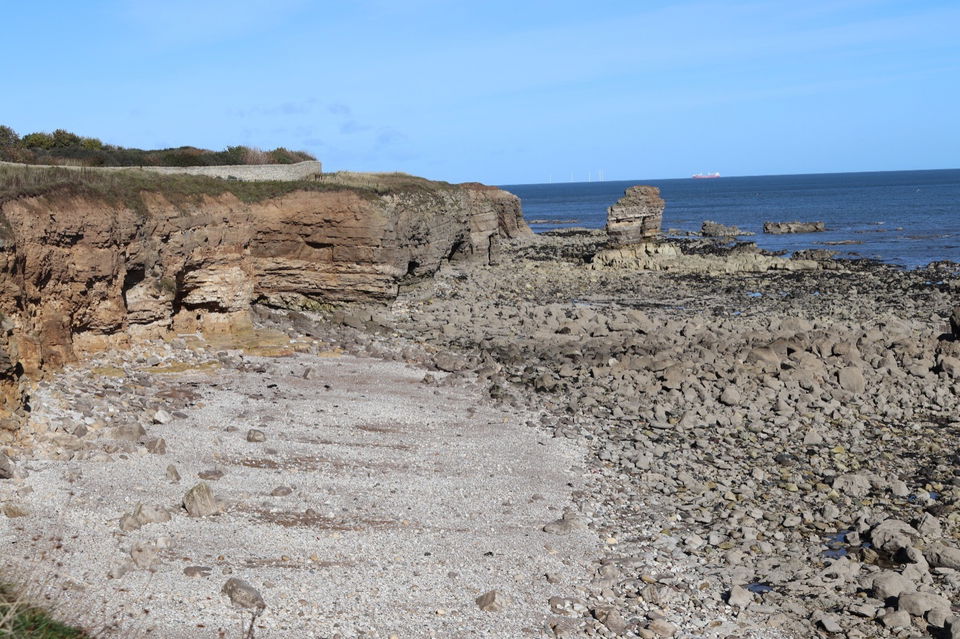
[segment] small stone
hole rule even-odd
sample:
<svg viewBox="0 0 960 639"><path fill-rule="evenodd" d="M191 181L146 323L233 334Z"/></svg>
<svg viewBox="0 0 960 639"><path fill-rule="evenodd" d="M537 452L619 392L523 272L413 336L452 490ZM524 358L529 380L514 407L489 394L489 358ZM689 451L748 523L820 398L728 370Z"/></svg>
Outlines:
<svg viewBox="0 0 960 639"><path fill-rule="evenodd" d="M652 620L648 627L651 630L657 635L663 637L673 637L676 633L678 629L675 625L661 618Z"/></svg>
<svg viewBox="0 0 960 639"><path fill-rule="evenodd" d="M123 441L138 442L145 438L147 434L146 430L139 424L129 424L114 428L112 432L113 439Z"/></svg>
<svg viewBox="0 0 960 639"><path fill-rule="evenodd" d="M256 429L251 429L247 432L246 441L254 443L258 443L266 441L266 436L264 432L260 430Z"/></svg>
<svg viewBox="0 0 960 639"><path fill-rule="evenodd" d="M894 597L899 597L902 593L916 591L916 584L908 578L904 577L899 573L891 571L884 571L873 578L872 587L875 596L880 600L885 601Z"/></svg>
<svg viewBox="0 0 960 639"><path fill-rule="evenodd" d="M170 481L174 482L178 482L182 479L175 465L169 464L166 470L166 476Z"/></svg>
<svg viewBox="0 0 960 639"><path fill-rule="evenodd" d="M203 480L214 481L221 479L224 475L224 471L217 469L209 469L198 472L198 477Z"/></svg>
<svg viewBox="0 0 960 639"><path fill-rule="evenodd" d="M626 630L627 624L621 613L615 607L604 607L593 610L594 617L603 624L611 631L616 634L621 634Z"/></svg>
<svg viewBox="0 0 960 639"><path fill-rule="evenodd" d="M137 544L131 549L130 553L134 566L140 569L147 570L152 570L159 564L159 556L156 548L153 544L147 543L142 544Z"/></svg>
<svg viewBox="0 0 960 639"><path fill-rule="evenodd" d="M478 597L475 600L480 610L487 612L500 612L508 603L506 598L503 594L496 590L491 590Z"/></svg>
<svg viewBox="0 0 960 639"><path fill-rule="evenodd" d="M912 546L914 541L919 537L919 533L907 523L896 519L887 519L878 524L871 532L871 539L874 546L882 550L893 553L905 548Z"/></svg>
<svg viewBox="0 0 960 639"><path fill-rule="evenodd" d="M736 606L742 609L745 608L754 601L753 594L747 590L738 585L734 585L731 589L728 596L728 604L731 606Z"/></svg>
<svg viewBox="0 0 960 639"><path fill-rule="evenodd" d="M910 626L911 622L910 616L907 612L900 610L885 614L881 619L881 621L886 628L905 628Z"/></svg>
<svg viewBox="0 0 960 639"><path fill-rule="evenodd" d="M6 517L11 518L15 518L24 517L30 515L29 511L25 508L16 504L10 503L5 503L3 506L3 512Z"/></svg>
<svg viewBox="0 0 960 639"><path fill-rule="evenodd" d="M547 524L543 527L543 531L552 534L564 535L576 531L587 529L587 524L573 513L568 510L561 519L556 520Z"/></svg>
<svg viewBox="0 0 960 639"><path fill-rule="evenodd" d="M171 515L163 508L159 506L138 504L135 509L132 516L142 525L153 523L163 523L171 520Z"/></svg>
<svg viewBox="0 0 960 639"><path fill-rule="evenodd" d="M950 601L942 596L931 593L923 592L903 593L899 598L898 603L898 610L902 610L914 616L923 616L929 611L937 609L950 611Z"/></svg>
<svg viewBox="0 0 960 639"><path fill-rule="evenodd" d="M152 419L153 423L158 424L169 424L173 420L173 416L165 410L159 409L153 414Z"/></svg>
<svg viewBox="0 0 960 639"><path fill-rule="evenodd" d="M832 488L839 493L855 498L860 498L864 497L869 493L871 486L869 479L866 475L850 473L836 477L833 482Z"/></svg>
<svg viewBox="0 0 960 639"><path fill-rule="evenodd" d="M734 386L727 386L721 394L720 397L720 401L727 406L735 406L740 404L742 400L739 390Z"/></svg>
<svg viewBox="0 0 960 639"><path fill-rule="evenodd" d="M819 620L820 625L827 633L839 633L842 631L842 627L833 615L824 615Z"/></svg>
<svg viewBox="0 0 960 639"><path fill-rule="evenodd" d="M212 568L204 566L188 566L183 569L183 573L188 577L194 578L199 577L206 577L210 575L212 571Z"/></svg>
<svg viewBox="0 0 960 639"><path fill-rule="evenodd" d="M149 438L145 443L145 448L149 453L161 455L166 454L167 450L166 447L166 443L164 439L160 437Z"/></svg>
<svg viewBox="0 0 960 639"><path fill-rule="evenodd" d="M271 491L270 495L276 497L289 496L293 491L291 487L285 486L279 486Z"/></svg>
<svg viewBox="0 0 960 639"><path fill-rule="evenodd" d="M849 366L842 369L838 372L838 382L841 388L852 393L860 394L864 392L866 388L866 382L862 372L859 368L853 366Z"/></svg>
<svg viewBox="0 0 960 639"><path fill-rule="evenodd" d="M183 506L191 517L201 517L215 514L219 512L219 507L212 491L208 484L200 482L189 490L185 495L183 499Z"/></svg>
<svg viewBox="0 0 960 639"><path fill-rule="evenodd" d="M924 553L925 558L929 563L931 567L938 568L950 568L956 570L960 570L960 549L955 548L941 543L937 543L930 546Z"/></svg>
<svg viewBox="0 0 960 639"><path fill-rule="evenodd" d="M0 452L0 479L9 479L14 478L16 471L16 467L11 459L6 455Z"/></svg>
<svg viewBox="0 0 960 639"><path fill-rule="evenodd" d="M233 605L239 607L252 610L258 615L267 607L260 593L252 586L248 583L238 578L229 578L220 591L222 594L228 597Z"/></svg>

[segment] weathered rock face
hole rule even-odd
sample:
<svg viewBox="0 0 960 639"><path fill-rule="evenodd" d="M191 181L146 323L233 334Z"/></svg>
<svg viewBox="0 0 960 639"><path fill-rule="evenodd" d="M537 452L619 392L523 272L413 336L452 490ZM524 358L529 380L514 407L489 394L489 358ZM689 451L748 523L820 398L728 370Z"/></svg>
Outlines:
<svg viewBox="0 0 960 639"><path fill-rule="evenodd" d="M665 204L657 187L638 185L627 189L624 196L608 209L607 222L607 232L611 246L623 246L643 241L655 237L660 231Z"/></svg>
<svg viewBox="0 0 960 639"><path fill-rule="evenodd" d="M820 220L815 222L765 222L763 226L764 233L773 234L783 234L802 233L821 232L825 231L825 224Z"/></svg>
<svg viewBox="0 0 960 639"><path fill-rule="evenodd" d="M402 189L380 194L359 190L299 191L250 205L227 193L189 204L174 204L159 193L143 193L133 207L93 196L49 195L10 200L0 206L0 424L14 429L22 403L19 379L77 359L77 351L115 343L129 335L159 334L166 330L212 330L249 323L249 306L256 301L303 307L325 302L389 300L405 278L433 274L445 260L476 260L486 264L496 259L500 239L530 234L515 196L491 187L469 185Z"/></svg>

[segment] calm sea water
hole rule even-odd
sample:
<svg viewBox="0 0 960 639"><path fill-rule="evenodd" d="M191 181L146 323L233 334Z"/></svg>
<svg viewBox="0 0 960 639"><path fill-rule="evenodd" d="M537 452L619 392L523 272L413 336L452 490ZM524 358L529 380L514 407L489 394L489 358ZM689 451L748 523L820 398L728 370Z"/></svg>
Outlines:
<svg viewBox="0 0 960 639"><path fill-rule="evenodd" d="M626 188L637 183L658 186L666 203L663 221L663 230L699 231L703 221L710 220L756 233L751 239L764 249L792 251L810 248L825 248L837 251L839 257L867 257L907 267L921 266L936 260L960 261L960 170L940 170L743 177L725 177L704 180L690 179L614 181L607 182L507 185L501 187L521 197L525 219L551 221L530 224L535 232L574 226L600 228L605 225L607 207L620 198ZM825 221L826 233L769 236L761 231L764 221Z"/></svg>

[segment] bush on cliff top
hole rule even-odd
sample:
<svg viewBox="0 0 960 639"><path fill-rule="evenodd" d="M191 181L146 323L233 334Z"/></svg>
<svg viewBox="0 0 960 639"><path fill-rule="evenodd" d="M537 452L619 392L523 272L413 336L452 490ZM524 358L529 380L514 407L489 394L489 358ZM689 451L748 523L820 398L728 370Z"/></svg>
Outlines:
<svg viewBox="0 0 960 639"><path fill-rule="evenodd" d="M21 137L9 126L0 125L0 160L29 164L85 166L174 166L179 167L196 166L279 164L290 164L317 158L304 151L291 151L281 146L269 152L244 146L231 146L221 152L187 146L175 148L148 150L105 144L97 138L83 137L62 129L57 129L53 133L39 132L30 133Z"/></svg>

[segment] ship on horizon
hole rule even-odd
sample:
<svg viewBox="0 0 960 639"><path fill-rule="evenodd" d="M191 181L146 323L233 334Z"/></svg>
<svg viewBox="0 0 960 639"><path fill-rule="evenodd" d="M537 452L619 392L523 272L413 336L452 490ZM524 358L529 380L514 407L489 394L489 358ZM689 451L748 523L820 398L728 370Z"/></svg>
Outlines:
<svg viewBox="0 0 960 639"><path fill-rule="evenodd" d="M697 173L691 176L696 179L705 179L720 178L720 172L714 172L712 173Z"/></svg>

